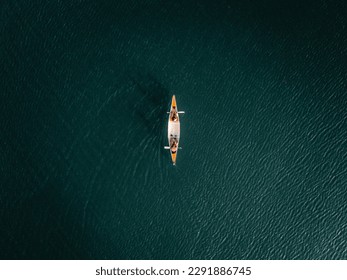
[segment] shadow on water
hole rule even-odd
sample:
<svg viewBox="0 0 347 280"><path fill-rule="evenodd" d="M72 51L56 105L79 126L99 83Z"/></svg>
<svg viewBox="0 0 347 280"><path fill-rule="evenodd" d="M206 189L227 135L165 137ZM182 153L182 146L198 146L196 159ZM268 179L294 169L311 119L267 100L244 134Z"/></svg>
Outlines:
<svg viewBox="0 0 347 280"><path fill-rule="evenodd" d="M134 86L132 110L137 121L141 123L155 140L159 142L164 130L166 117L166 113L168 110L171 98L169 91L157 78L150 74L135 73L129 77Z"/></svg>

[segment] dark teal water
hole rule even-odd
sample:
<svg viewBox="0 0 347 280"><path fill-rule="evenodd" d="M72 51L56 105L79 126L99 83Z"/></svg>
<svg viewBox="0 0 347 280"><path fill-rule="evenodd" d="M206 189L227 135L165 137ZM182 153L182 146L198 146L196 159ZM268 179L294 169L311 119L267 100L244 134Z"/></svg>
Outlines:
<svg viewBox="0 0 347 280"><path fill-rule="evenodd" d="M346 5L344 1L105 1L34 1L14 0L0 2L0 44L1 140L0 167L0 258L5 259L347 259L347 30ZM179 109L187 112L181 119L181 144L176 167L171 166L169 153L162 148L166 144L167 114L172 94L176 95Z"/></svg>

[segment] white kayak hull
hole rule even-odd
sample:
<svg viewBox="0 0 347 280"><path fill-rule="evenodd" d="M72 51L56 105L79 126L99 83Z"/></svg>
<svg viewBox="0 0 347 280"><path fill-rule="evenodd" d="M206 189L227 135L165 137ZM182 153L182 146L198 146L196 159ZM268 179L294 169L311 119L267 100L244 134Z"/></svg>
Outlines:
<svg viewBox="0 0 347 280"><path fill-rule="evenodd" d="M180 132L180 123L178 111L176 101L175 95L173 95L172 100L170 111L170 113L168 123L168 139L170 151L172 162L175 166L176 162L177 154L179 148Z"/></svg>

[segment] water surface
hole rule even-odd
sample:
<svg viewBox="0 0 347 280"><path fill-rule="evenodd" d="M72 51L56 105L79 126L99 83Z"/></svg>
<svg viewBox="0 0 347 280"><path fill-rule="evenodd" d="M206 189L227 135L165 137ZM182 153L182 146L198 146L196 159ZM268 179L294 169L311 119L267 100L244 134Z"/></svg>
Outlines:
<svg viewBox="0 0 347 280"><path fill-rule="evenodd" d="M0 258L5 259L347 259L347 206L346 52L347 44L345 5L343 1L280 1L191 1L38 1L3 1L0 7L1 102L0 211ZM172 94L176 95L179 109L187 112L181 119L181 138L176 167L172 166L166 146L167 113Z"/></svg>

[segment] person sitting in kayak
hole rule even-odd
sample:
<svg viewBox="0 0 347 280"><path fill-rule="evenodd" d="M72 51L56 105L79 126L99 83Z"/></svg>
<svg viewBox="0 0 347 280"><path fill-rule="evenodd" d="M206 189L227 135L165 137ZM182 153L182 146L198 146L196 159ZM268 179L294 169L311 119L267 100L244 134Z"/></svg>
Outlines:
<svg viewBox="0 0 347 280"><path fill-rule="evenodd" d="M174 113L172 115L172 119L171 117L172 121L176 122L178 119L177 115L178 114Z"/></svg>
<svg viewBox="0 0 347 280"><path fill-rule="evenodd" d="M173 139L171 145L171 150L174 154L177 150L177 148L178 144L176 139Z"/></svg>

